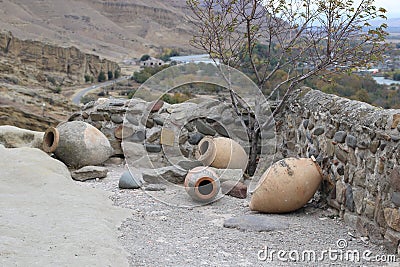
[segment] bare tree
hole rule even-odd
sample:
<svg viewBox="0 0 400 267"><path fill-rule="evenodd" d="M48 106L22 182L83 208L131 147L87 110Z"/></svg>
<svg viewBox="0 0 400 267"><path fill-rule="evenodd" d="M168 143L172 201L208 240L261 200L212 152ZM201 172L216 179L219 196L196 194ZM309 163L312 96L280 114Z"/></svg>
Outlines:
<svg viewBox="0 0 400 267"><path fill-rule="evenodd" d="M374 7L374 0L359 0L356 5L353 0L196 0L186 0L192 12L190 20L196 28L196 33L191 42L193 46L207 52L214 60L218 60L226 65L240 69L251 75L260 90L269 94L265 97L270 100L274 98L278 92L282 91L283 96L271 117L261 126L254 118L246 125L251 145L248 171L251 175L256 168L257 144L261 129L269 125L273 120L273 116L278 114L300 82L314 75L326 75L332 72L351 71L355 68L365 66L381 57L384 47L383 42L387 33L385 32L386 24L382 24L378 27L372 27L369 22L376 18L385 19L385 9ZM285 78L274 84L270 82L277 73L285 73ZM240 102L237 96L231 91L232 103L238 112L237 106Z"/></svg>

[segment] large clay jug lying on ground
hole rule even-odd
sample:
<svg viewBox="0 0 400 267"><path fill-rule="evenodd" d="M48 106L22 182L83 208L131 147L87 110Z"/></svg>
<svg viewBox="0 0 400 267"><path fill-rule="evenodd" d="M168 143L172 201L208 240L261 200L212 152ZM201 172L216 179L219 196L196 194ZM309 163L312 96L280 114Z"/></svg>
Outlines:
<svg viewBox="0 0 400 267"><path fill-rule="evenodd" d="M206 166L211 166L216 168L227 169L241 169L245 172L247 165L248 161L248 157L245 151L241 145L235 141L229 138L221 137L214 138L209 136L207 136L202 139L198 145L199 151L198 149L199 154L197 158L200 161Z"/></svg>
<svg viewBox="0 0 400 267"><path fill-rule="evenodd" d="M199 166L201 167L196 167L189 171L185 178L184 184L186 192L195 200L201 202L209 202L213 200L218 194L220 190L220 183L219 178L215 172L208 168L203 166Z"/></svg>
<svg viewBox="0 0 400 267"><path fill-rule="evenodd" d="M279 161L272 165L261 177L252 196L250 204L250 210L268 213L282 213L294 211L302 207L311 199L318 188L322 180L322 173L320 168L314 160L309 158L302 158L298 159L294 158L287 158Z"/></svg>
<svg viewBox="0 0 400 267"><path fill-rule="evenodd" d="M108 140L103 133L96 128L89 124L81 121L73 121L59 124L56 128L50 127L45 133L43 140L43 150L48 153L54 153L56 157L69 166L75 167L79 167L91 165L97 165L102 163L110 157L112 153L112 148Z"/></svg>

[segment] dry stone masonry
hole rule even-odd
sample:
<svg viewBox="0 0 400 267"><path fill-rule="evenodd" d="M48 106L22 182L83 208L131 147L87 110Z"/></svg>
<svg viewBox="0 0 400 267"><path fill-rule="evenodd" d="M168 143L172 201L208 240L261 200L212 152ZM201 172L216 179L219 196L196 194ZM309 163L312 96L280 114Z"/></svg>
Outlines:
<svg viewBox="0 0 400 267"><path fill-rule="evenodd" d="M390 250L398 252L400 238L400 110L385 110L360 102L338 97L303 87L276 119L277 149L274 160L289 157L315 157L323 170L324 178L320 188L321 194L329 205L337 210L342 218L349 224L353 226L364 236L379 244L385 244ZM158 173L167 173L173 183L181 183L182 174L170 169L171 162L178 165L186 171L199 165L195 158L198 143L205 135L218 136L228 136L240 143L248 153L249 147L246 133L233 109L227 103L219 104L210 100L195 101L172 105L160 101L151 103L135 99L131 101L114 99L100 99L83 106L82 111L73 115L69 120L80 120L90 123L103 132L110 141L114 150L113 158L122 158L127 155L126 161L134 166L144 168L143 180L154 184ZM166 121L172 121L181 126L178 140L174 140L173 135L162 129ZM199 110L207 111L210 116L203 118L191 118ZM168 144L179 142L179 151L168 151ZM236 129L233 133L225 131L227 125ZM240 196L243 192L235 192ZM123 142L124 150L120 147Z"/></svg>
<svg viewBox="0 0 400 267"><path fill-rule="evenodd" d="M84 121L96 127L108 138L113 149L112 159L125 158L129 166L146 170L142 178L147 182L154 183L158 174L163 173L174 183L182 183L186 173L175 170L170 165L176 165L186 171L203 164L196 160L197 145L204 136L229 137L241 144L248 153L249 147L247 134L238 117L230 105L226 103L221 103L207 99L197 99L192 102L171 105L160 100L150 103L140 99L125 100L119 99L100 99L95 102L91 102L82 107L82 111L71 115L70 120ZM211 114L200 118L195 114ZM175 138L174 134L178 132L178 138ZM228 132L227 129L236 129ZM153 168L157 170L154 174Z"/></svg>
<svg viewBox="0 0 400 267"><path fill-rule="evenodd" d="M304 88L301 92L294 98L277 120L277 142L279 157L315 157L322 167L324 172L324 180L321 187L321 191L326 197L328 204L338 210L347 223L354 226L363 235L378 243L387 245L391 250L395 251L399 250L400 233L400 110L384 110L364 103L326 94L319 91Z"/></svg>

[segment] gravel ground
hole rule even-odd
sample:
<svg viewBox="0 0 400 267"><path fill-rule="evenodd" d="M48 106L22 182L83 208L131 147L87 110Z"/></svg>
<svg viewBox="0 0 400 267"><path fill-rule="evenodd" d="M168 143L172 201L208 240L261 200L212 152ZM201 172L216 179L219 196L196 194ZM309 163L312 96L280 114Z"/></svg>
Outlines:
<svg viewBox="0 0 400 267"><path fill-rule="evenodd" d="M184 201L191 201L188 196L182 194L179 188L168 186L165 191L152 192L153 197L143 190L122 190L118 188L118 180L124 170L122 166L109 166L109 175L104 179L79 184L108 191L113 193L111 197L115 205L132 210L132 216L121 225L119 239L129 256L130 266L399 266L399 263L368 262L364 260L357 262L347 260L346 253L352 251L357 251L361 254L367 250L371 251L370 256L389 255L383 247L372 244L366 240L362 240L360 236L335 215L334 210L316 208L311 205L291 214L276 215L267 214L262 215L265 220L282 221L282 229L266 232L243 231L236 229L223 227L224 220L229 218L246 214L255 214L248 209L248 200L242 200L227 196L209 205L189 208L181 208L168 205L156 199L180 198ZM317 260L311 262L302 260L302 255L305 250L314 250ZM334 250L338 250L337 241L348 244L342 251L343 259ZM273 255L271 250L277 251L282 250L287 253L281 257L289 261L279 260L276 251ZM323 260L319 259L324 250L333 250L330 258L326 252ZM268 254L274 256L272 260L261 260Z"/></svg>

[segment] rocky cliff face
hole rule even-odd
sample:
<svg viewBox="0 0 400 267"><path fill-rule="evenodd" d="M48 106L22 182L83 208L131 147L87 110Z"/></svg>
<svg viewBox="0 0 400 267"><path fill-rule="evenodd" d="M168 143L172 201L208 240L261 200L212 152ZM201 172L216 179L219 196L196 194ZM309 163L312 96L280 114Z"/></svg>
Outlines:
<svg viewBox="0 0 400 267"><path fill-rule="evenodd" d="M145 53L157 54L165 47L169 47L187 51L192 49L188 42L193 34L193 28L187 21L186 14L190 13L185 0L84 0L77 1L73 0L1 0L0 21L0 28L10 31L19 38L43 41L44 40L61 45L75 44L80 50L90 53L95 53L101 56L118 61L131 57L139 57Z"/></svg>
<svg viewBox="0 0 400 267"><path fill-rule="evenodd" d="M11 32L4 32L0 34L0 59L2 63L2 74L0 74L0 78L5 78L19 84L36 83L40 83L49 82L54 85L70 85L83 83L85 74L97 78L101 70L105 72L119 70L118 64L106 59L102 59L98 56L84 53L75 47L62 47L31 40L22 40L13 36Z"/></svg>

